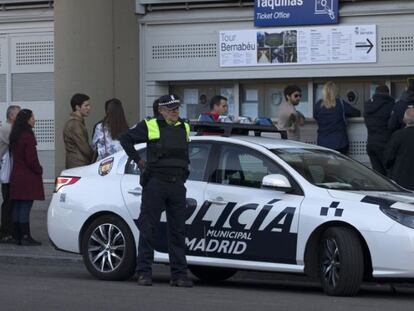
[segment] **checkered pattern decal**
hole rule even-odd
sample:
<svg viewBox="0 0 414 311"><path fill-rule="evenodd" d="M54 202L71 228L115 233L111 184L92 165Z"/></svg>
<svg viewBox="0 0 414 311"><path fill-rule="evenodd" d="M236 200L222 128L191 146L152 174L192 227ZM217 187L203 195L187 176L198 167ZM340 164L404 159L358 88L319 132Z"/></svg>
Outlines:
<svg viewBox="0 0 414 311"><path fill-rule="evenodd" d="M321 207L320 215L323 216L328 216L329 212L329 210L333 210L334 212L334 216L337 217L341 217L344 209L338 208L338 206L340 202L335 202L335 201L331 203L329 207Z"/></svg>

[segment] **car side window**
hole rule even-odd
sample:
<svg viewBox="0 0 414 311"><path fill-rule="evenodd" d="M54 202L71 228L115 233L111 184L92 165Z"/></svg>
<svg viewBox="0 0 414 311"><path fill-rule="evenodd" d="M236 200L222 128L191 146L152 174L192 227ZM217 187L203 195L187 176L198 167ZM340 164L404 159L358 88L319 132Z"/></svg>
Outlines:
<svg viewBox="0 0 414 311"><path fill-rule="evenodd" d="M128 159L125 166L125 174L140 175L140 171L137 164L132 158L128 158ZM146 150L145 148L138 151L140 158L146 160Z"/></svg>
<svg viewBox="0 0 414 311"><path fill-rule="evenodd" d="M204 178L208 161L209 156L212 145L210 143L206 143L192 142L189 146L189 159L190 157L189 171L190 173L188 179L196 181L202 181Z"/></svg>
<svg viewBox="0 0 414 311"><path fill-rule="evenodd" d="M287 177L285 172L269 159L259 153L244 147L228 145L224 145L221 149L219 161L217 169L213 173L211 180L212 182L225 185L232 185L249 187L254 188L261 188L262 180L264 176L271 174L281 174Z"/></svg>
<svg viewBox="0 0 414 311"><path fill-rule="evenodd" d="M189 150L190 163L189 168L190 174L188 178L189 180L202 181L205 174L206 167L208 162L209 153L211 148L211 144L203 143L190 143ZM130 157L126 163L125 170L125 174L140 175L140 171L137 164ZM146 161L146 148L139 151L140 157Z"/></svg>

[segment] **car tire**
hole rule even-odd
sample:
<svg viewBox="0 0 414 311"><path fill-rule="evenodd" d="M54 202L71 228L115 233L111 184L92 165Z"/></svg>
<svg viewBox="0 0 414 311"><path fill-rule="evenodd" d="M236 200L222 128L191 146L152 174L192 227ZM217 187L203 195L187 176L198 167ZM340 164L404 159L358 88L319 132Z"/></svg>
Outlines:
<svg viewBox="0 0 414 311"><path fill-rule="evenodd" d="M82 252L84 264L90 273L98 279L107 280L125 280L131 278L134 273L136 265L136 254L135 241L132 233L128 225L120 218L114 215L105 215L99 217L90 223L84 232L82 239Z"/></svg>
<svg viewBox="0 0 414 311"><path fill-rule="evenodd" d="M363 279L364 271L364 260L363 251L360 240L356 232L350 228L340 227L334 227L326 230L322 236L319 249L319 264L320 278L323 289L326 294L334 296L352 296L357 294Z"/></svg>
<svg viewBox="0 0 414 311"><path fill-rule="evenodd" d="M211 267L201 266L189 266L189 269L192 273L194 275L199 279L205 282L213 283L216 282L220 282L228 279L234 276L237 271L238 270L226 268Z"/></svg>

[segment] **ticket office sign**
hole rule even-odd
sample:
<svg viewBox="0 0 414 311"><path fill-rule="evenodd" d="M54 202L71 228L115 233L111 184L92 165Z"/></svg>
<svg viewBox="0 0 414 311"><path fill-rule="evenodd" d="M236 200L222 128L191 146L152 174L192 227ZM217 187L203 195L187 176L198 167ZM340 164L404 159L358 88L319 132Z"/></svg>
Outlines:
<svg viewBox="0 0 414 311"><path fill-rule="evenodd" d="M338 24L338 10L339 12L338 0L255 0L254 21L254 25L257 27L305 25L317 25Z"/></svg>

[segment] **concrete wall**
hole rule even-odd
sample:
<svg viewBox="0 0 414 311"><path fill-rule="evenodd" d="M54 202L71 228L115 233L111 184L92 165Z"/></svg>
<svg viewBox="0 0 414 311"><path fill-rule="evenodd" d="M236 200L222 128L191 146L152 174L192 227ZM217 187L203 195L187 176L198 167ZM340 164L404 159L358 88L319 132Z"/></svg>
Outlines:
<svg viewBox="0 0 414 311"><path fill-rule="evenodd" d="M91 136L92 126L104 116L104 103L108 98L117 97L123 102L125 111L130 124L137 121L139 108L138 99L138 31L134 0L55 0L55 111L56 133L55 156L55 169L57 175L64 168L65 160L65 152L62 136L63 126L71 111L70 104L70 97L77 92L86 93L91 97L92 111L86 122Z"/></svg>

